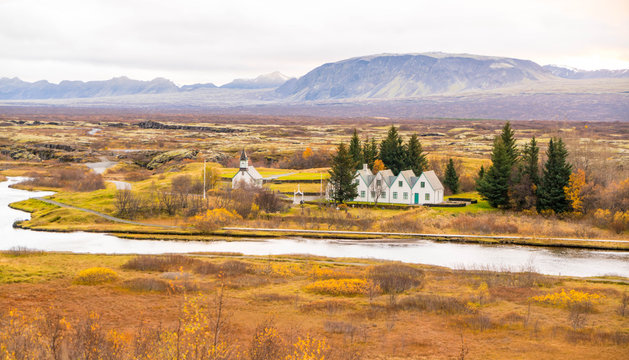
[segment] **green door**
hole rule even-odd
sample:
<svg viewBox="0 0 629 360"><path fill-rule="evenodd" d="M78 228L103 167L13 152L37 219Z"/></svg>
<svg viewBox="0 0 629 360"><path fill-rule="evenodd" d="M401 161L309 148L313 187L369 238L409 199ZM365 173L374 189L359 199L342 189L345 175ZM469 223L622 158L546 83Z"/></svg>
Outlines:
<svg viewBox="0 0 629 360"><path fill-rule="evenodd" d="M420 194L416 193L414 195L414 204L418 204L419 202L419 195Z"/></svg>

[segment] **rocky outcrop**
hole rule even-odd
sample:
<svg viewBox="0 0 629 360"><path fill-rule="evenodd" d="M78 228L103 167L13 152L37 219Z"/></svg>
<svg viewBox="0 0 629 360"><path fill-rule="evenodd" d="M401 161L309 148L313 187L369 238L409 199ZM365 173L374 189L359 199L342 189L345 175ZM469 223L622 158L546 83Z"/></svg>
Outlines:
<svg viewBox="0 0 629 360"><path fill-rule="evenodd" d="M146 166L147 169L152 170L157 168L162 165L172 161L180 161L186 159L192 159L196 158L199 152L197 150L179 149L165 152L158 155L154 156L151 160Z"/></svg>
<svg viewBox="0 0 629 360"><path fill-rule="evenodd" d="M157 122L150 120L144 121L137 124L138 127L146 129L154 129L177 130L200 131L206 132L229 133L233 133L244 132L245 130L233 128L219 127L200 126L165 124Z"/></svg>

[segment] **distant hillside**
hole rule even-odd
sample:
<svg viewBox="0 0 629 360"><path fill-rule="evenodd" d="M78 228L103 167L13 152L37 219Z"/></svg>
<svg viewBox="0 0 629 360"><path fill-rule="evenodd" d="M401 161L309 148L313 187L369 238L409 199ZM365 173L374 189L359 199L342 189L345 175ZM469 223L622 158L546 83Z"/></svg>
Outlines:
<svg viewBox="0 0 629 360"><path fill-rule="evenodd" d="M298 100L311 100L365 98L382 98L386 99L412 97L427 95L452 93L467 90L483 90L494 89L524 82L553 78L554 76L532 61L507 58L470 55L456 55L440 53L425 53L427 54L377 55L359 57L323 65L314 69L299 79L290 80L276 90L278 94Z"/></svg>
<svg viewBox="0 0 629 360"><path fill-rule="evenodd" d="M261 75L253 79L236 79L229 83L222 86L221 88L244 89L257 89L272 88L276 88L283 84L291 78L276 71L272 73Z"/></svg>
<svg viewBox="0 0 629 360"><path fill-rule="evenodd" d="M90 81L86 82L78 81L63 81L58 84L54 84L44 80L31 83L23 81L17 78L0 78L0 99L8 100L29 99L57 99L80 98L90 98L144 94L155 94L172 93L182 91L190 91L202 88L217 88L212 84L201 84L189 85L179 88L171 81L160 77L150 81L143 81L130 79L126 77L118 77L109 80L101 81Z"/></svg>
<svg viewBox="0 0 629 360"><path fill-rule="evenodd" d="M554 75L562 78L571 79L587 79L610 78L629 78L629 69L615 70L593 70L589 71L570 68L553 65L547 65L542 67Z"/></svg>

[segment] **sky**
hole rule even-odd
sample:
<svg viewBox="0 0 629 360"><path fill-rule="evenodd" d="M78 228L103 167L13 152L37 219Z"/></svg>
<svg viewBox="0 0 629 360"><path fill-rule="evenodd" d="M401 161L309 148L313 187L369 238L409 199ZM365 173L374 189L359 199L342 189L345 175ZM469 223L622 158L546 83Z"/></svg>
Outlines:
<svg viewBox="0 0 629 360"><path fill-rule="evenodd" d="M172 80L178 85L210 82L220 85L237 78L251 78L275 71L298 77L322 64L359 56L383 53L416 53L436 51L510 57L533 60L541 65L556 64L589 70L629 68L629 0L447 0L375 1L319 0L315 1L237 0L179 0L173 1L123 0L0 0L0 77L18 77L25 81L100 80L121 76L144 80L162 77Z"/></svg>

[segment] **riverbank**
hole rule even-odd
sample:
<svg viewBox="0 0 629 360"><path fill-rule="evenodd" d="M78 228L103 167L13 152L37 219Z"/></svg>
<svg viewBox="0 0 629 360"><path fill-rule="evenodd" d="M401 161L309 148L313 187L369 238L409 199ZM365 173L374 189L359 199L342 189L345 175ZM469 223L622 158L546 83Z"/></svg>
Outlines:
<svg viewBox="0 0 629 360"><path fill-rule="evenodd" d="M58 214L53 215L48 211L60 208L63 204L56 202L47 202L43 199L30 199L26 201L9 204L11 208L33 213L33 219L19 222L13 225L19 228L37 231L66 232L80 231L111 234L124 238L142 240L171 240L210 241L232 239L290 238L299 237L318 239L341 239L385 242L389 240L402 241L429 240L443 242L468 243L494 245L522 245L531 246L629 251L629 241L609 239L580 239L481 235L404 233L396 232L371 232L323 230L266 228L229 227L206 233L200 233L189 226L178 226L153 224L147 225L118 218L119 223L111 220L111 216L88 210L69 206L63 219ZM89 211L90 218L80 217L81 223L73 223L71 214L82 211ZM103 217L101 221L94 221L94 216Z"/></svg>
<svg viewBox="0 0 629 360"><path fill-rule="evenodd" d="M384 356L391 359L452 358L463 352L470 358L510 358L516 352L529 358L618 359L629 350L629 334L626 325L629 307L623 305L628 285L621 283L597 283L590 279L540 275L526 268L520 271L454 270L436 266L413 265L362 259L301 256L248 256L240 254L214 253L138 258L132 255L61 254L18 249L0 253L0 266L6 271L0 272L0 313L11 313L23 331L7 336L9 329L0 324L0 346L11 340L24 340L30 350L41 340L48 340L48 332L39 330L35 315L63 319L62 338L71 346L78 330L89 319L93 331L104 335L115 329L118 354L136 351L135 346L155 331L174 331L183 324L187 330L214 320L219 298L222 312L220 339L241 353L248 354L254 345L254 335L262 327L277 334L270 338L276 349L289 348L300 337L324 341L327 349L343 352L326 352L328 359L363 358L376 359ZM414 280L392 298L385 288L375 286L378 272L386 270L387 266L402 267ZM588 310L576 313L564 304L547 302L543 298L563 293L579 302L589 302ZM113 276L104 282L79 282L79 273L91 268L106 268ZM158 341L149 348L159 349L166 344ZM41 339L29 340L29 334L40 334ZM185 313L193 310L195 321Z"/></svg>

